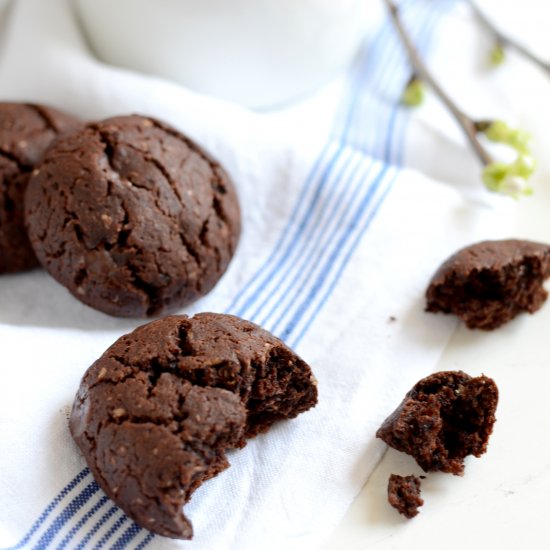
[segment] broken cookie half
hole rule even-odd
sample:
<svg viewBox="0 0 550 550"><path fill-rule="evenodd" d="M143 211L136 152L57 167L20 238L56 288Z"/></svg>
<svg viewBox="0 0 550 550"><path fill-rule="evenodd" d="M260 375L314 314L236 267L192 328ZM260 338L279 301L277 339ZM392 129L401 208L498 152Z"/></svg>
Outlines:
<svg viewBox="0 0 550 550"><path fill-rule="evenodd" d="M316 381L309 366L280 340L254 324L230 315L205 313L192 316L172 316L149 323L120 338L88 369L83 378L74 403L70 423L71 431L99 485L138 524L160 535L176 538L190 539L193 534L192 525L183 512L183 506L201 484L229 466L226 456L227 450L244 446L248 438L268 430L276 420L293 418L317 403Z"/></svg>
<svg viewBox="0 0 550 550"><path fill-rule="evenodd" d="M446 371L433 374L419 381L407 394L396 410L383 422L376 435L390 446L412 456L424 471L440 471L462 476L464 468L464 458L469 455L479 456L485 453L495 420L495 413L498 401L498 390L494 381L486 376L472 377L461 371Z"/></svg>
<svg viewBox="0 0 550 550"><path fill-rule="evenodd" d="M462 249L445 261L434 275L426 292L427 302L426 311L433 312L452 313L464 321L467 327L474 329L492 330L501 326L522 312L532 313L538 310L546 300L547 293L543 286L544 280L550 277L550 245L523 240L482 241Z"/></svg>

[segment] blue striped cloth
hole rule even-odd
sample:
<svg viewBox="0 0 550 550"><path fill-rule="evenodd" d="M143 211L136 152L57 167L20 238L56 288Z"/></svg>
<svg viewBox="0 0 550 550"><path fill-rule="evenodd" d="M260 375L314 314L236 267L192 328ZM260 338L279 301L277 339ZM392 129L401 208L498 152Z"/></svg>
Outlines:
<svg viewBox="0 0 550 550"><path fill-rule="evenodd" d="M197 533L191 544L156 537L133 523L100 490L67 433L65 416L83 371L111 341L134 326L127 321L109 319L76 303L42 273L0 279L0 342L21 366L8 385L25 388L30 375L35 382L29 394L5 399L0 408L3 434L1 496L0 547L16 549L161 548L312 548L320 544L339 521L384 450L372 437L377 425L409 383L432 369L454 326L453 321L429 319L422 311L422 292L431 271L455 246L481 233L488 213L476 213L457 192L402 169L410 113L399 106L399 98L411 72L392 27L387 21L369 35L336 100L326 100L330 108L315 116L333 116L327 131L306 137L303 149L291 135L285 143L275 115L258 115L186 92L170 84L104 67L90 59L62 2L49 3L48 14L37 0L24 0L12 16L12 31L0 63L0 95L46 101L97 117L117 112L140 111L163 117L199 139L229 166L239 188L244 214L244 236L234 263L216 290L187 311L226 311L257 322L293 346L312 366L319 380L320 405L295 421L278 425L229 457L233 466L198 490L186 508ZM422 53L427 55L437 25L451 8L453 1L402 0L403 17ZM26 52L16 38L34 36L39 45L24 63L50 75L45 81L17 77L12 59ZM56 19L55 37L31 25L43 17ZM21 360L21 342L34 343ZM457 212L469 208L467 216L458 223Z"/></svg>

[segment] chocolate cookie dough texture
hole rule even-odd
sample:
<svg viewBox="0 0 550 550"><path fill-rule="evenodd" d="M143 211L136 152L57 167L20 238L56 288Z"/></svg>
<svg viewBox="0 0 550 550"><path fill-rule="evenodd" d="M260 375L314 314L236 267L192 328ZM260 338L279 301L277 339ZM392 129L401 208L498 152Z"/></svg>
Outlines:
<svg viewBox="0 0 550 550"><path fill-rule="evenodd" d="M30 175L52 142L61 134L72 131L81 125L77 120L55 109L40 105L21 103L0 103L0 273L17 272L35 267L38 263L27 236L24 224L24 195Z"/></svg>
<svg viewBox="0 0 550 550"><path fill-rule="evenodd" d="M524 311L532 313L538 310L548 297L542 283L550 276L550 245L522 240L482 241L459 251L442 264L432 279L426 293L427 301L427 311L456 314L471 329L494 330Z"/></svg>
<svg viewBox="0 0 550 550"><path fill-rule="evenodd" d="M225 271L236 248L240 232L240 212L235 189L227 174L217 162L190 140L169 126L153 119L135 115L118 117L90 124L66 139L61 139L50 149L29 183L26 198L26 217L30 240L38 258L50 274L82 302L108 314L124 317L138 317L158 315L182 307L209 292Z"/></svg>
<svg viewBox="0 0 550 550"><path fill-rule="evenodd" d="M383 423L376 435L390 446L412 456L424 471L439 471L462 476L464 468L464 458L469 455L480 456L486 452L488 441L493 429L498 398L498 390L494 381L486 376L472 377L461 371L443 371L431 375L421 380L409 391L400 405Z"/></svg>
<svg viewBox="0 0 550 550"><path fill-rule="evenodd" d="M152 322L119 339L85 373L73 406L70 424L71 431L97 481L106 493L137 523L154 532L168 537L190 539L193 533L191 524L181 508L202 483L228 467L226 450L245 446L248 438L267 431L275 421L293 418L317 403L316 383L309 366L281 341L256 325L230 315L203 313L193 317L173 316Z"/></svg>
<svg viewBox="0 0 550 550"><path fill-rule="evenodd" d="M402 476L391 473L388 483L387 494L388 492L388 502L402 515L409 519L414 517L419 513L417 509L425 503L420 496L421 490L421 481L418 477L413 475L407 476Z"/></svg>

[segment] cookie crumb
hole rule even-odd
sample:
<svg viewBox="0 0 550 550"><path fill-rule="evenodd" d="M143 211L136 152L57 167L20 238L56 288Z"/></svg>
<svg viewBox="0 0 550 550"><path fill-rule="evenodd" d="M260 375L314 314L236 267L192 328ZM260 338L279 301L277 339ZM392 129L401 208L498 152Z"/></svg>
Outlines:
<svg viewBox="0 0 550 550"><path fill-rule="evenodd" d="M423 500L420 496L420 492L421 480L416 476L412 475L403 477L395 474L391 474L388 483L388 502L402 515L409 519L414 517L419 513L418 508L424 504Z"/></svg>

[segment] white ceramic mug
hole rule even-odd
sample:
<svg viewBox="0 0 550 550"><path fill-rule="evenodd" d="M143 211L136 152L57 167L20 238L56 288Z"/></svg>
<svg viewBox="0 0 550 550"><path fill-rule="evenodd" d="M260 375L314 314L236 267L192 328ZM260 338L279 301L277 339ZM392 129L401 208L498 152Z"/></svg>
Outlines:
<svg viewBox="0 0 550 550"><path fill-rule="evenodd" d="M356 51L364 33L366 0L74 0L84 30L97 56L108 63L172 79L199 92L234 101L253 108L275 106L308 93L332 78L347 65Z"/></svg>

